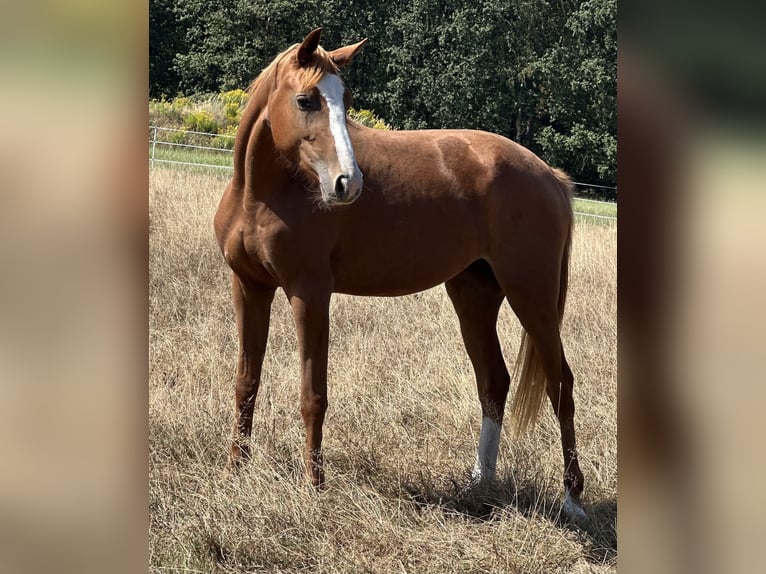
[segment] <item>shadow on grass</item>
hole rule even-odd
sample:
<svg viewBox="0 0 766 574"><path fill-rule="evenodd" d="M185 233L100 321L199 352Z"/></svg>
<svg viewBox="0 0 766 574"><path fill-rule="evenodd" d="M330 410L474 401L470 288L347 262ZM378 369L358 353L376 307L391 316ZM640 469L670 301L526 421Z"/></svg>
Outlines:
<svg viewBox="0 0 766 574"><path fill-rule="evenodd" d="M558 527L574 532L583 542L588 560L594 564L614 563L617 557L617 541L616 528L617 504L615 499L589 502L586 495L584 502L587 517L583 520L575 521L562 512L562 498L555 488L537 484L532 481L518 481L512 477L490 483L474 484L469 479L459 480L451 478L448 484L440 486L422 476L418 481L401 481L399 497L408 497L410 501L424 509L439 508L461 520L469 520L482 523L490 523L498 519L504 511L513 510L527 518L535 516L549 521Z"/></svg>

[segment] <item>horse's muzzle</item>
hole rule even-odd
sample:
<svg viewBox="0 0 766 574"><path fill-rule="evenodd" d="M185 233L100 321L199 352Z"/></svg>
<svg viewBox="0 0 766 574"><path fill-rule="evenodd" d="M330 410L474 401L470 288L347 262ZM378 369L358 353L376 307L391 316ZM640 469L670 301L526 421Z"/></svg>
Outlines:
<svg viewBox="0 0 766 574"><path fill-rule="evenodd" d="M333 193L328 199L328 203L339 205L347 205L353 203L361 195L363 179L361 173L357 171L351 178L346 175L340 175L336 177L333 188Z"/></svg>

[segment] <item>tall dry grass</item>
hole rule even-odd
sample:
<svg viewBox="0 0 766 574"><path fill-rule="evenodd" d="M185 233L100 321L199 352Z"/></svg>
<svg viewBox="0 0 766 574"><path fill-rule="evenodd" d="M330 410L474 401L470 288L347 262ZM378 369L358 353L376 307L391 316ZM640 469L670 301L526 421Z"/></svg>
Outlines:
<svg viewBox="0 0 766 574"><path fill-rule="evenodd" d="M156 572L616 572L616 229L578 223L573 247L570 296L562 332L575 380L576 419L581 463L586 482L584 501L589 517L583 524L573 524L560 515L562 466L558 426L549 407L532 433L512 443L505 434L501 443L496 484L475 489L468 488L481 419L472 370L462 345L457 321L443 287L403 298L385 299L335 296L332 303L329 377L330 399L324 442L328 488L317 494L304 484L302 474L303 429L299 411L297 344L286 298L276 296L253 432L253 459L237 477L224 471L233 417L233 380L237 347L227 268L214 242L212 218L225 182L225 177L157 167L150 175L150 537L151 569ZM506 304L497 325L506 358L515 358L521 328Z"/></svg>

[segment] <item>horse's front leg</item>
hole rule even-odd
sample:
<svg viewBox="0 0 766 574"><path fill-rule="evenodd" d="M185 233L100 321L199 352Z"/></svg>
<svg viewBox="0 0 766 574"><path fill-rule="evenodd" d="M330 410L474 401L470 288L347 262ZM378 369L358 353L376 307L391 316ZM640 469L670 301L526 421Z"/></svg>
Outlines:
<svg viewBox="0 0 766 574"><path fill-rule="evenodd" d="M322 427L328 403L327 394L327 367L329 324L329 306L331 295L331 281L316 280L290 288L287 293L290 301L297 333L302 371L301 378L301 412L305 426L306 436L305 462L307 476L314 486L320 487L324 481L321 446L322 438Z"/></svg>
<svg viewBox="0 0 766 574"><path fill-rule="evenodd" d="M235 389L235 398L236 418L234 426L234 435L229 460L230 467L236 469L250 454L249 439L251 434L254 406L260 382L262 365L265 353L269 328L271 304L273 300L275 288L245 285L234 273L232 279L232 297L236 316L239 339L239 353Z"/></svg>

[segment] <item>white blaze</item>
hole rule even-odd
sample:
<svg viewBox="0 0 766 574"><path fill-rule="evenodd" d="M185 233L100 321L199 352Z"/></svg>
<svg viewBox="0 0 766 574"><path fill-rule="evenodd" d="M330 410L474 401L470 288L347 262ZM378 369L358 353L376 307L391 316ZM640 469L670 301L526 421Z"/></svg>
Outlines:
<svg viewBox="0 0 766 574"><path fill-rule="evenodd" d="M494 477L499 446L501 426L498 422L488 417L483 417L480 438L477 453L476 461L473 472L473 476L474 480L479 480L490 479Z"/></svg>
<svg viewBox="0 0 766 574"><path fill-rule="evenodd" d="M330 130L334 140L336 152L342 174L349 178L349 183L357 186L361 184L361 173L356 162L353 148L348 133L345 114L344 97L345 88L339 77L334 74L326 73L316 86L326 102L329 112L329 120Z"/></svg>

